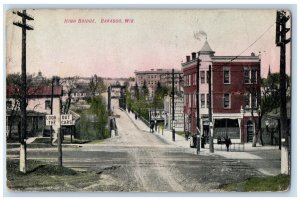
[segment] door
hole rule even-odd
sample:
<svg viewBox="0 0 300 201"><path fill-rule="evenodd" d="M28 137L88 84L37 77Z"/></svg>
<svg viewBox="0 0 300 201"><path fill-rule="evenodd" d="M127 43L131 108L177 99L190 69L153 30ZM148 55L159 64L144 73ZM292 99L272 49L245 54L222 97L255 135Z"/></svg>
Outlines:
<svg viewBox="0 0 300 201"><path fill-rule="evenodd" d="M253 122L249 120L247 123L247 142L252 142L253 140L254 129Z"/></svg>

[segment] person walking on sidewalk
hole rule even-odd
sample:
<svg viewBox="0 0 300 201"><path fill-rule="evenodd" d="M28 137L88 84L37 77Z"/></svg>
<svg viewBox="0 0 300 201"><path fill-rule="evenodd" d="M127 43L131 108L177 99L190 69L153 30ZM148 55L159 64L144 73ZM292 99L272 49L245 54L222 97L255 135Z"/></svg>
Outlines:
<svg viewBox="0 0 300 201"><path fill-rule="evenodd" d="M154 128L155 124L154 121L151 121L150 124L150 132L153 133L154 133Z"/></svg>
<svg viewBox="0 0 300 201"><path fill-rule="evenodd" d="M229 147L231 144L231 139L227 137L226 136L225 143L227 150L228 153L229 151Z"/></svg>

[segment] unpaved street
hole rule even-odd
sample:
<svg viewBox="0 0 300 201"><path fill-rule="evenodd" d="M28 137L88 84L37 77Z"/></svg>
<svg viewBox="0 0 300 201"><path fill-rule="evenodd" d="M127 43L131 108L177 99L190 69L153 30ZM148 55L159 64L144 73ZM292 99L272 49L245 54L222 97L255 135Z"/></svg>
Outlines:
<svg viewBox="0 0 300 201"><path fill-rule="evenodd" d="M95 183L80 189L71 188L68 190L75 191L104 191L147 192L198 192L219 191L219 186L226 183L240 181L253 176L263 176L263 174L241 160L231 159L215 155L196 155L191 153L189 149L177 147L173 144L161 138L156 135L142 130L129 118L127 113L119 110L114 111L121 117L117 119L118 131L118 135L98 144L85 144L77 148L63 148L63 162L64 166L83 171L94 172L95 176L99 176L99 183ZM55 162L57 155L56 149L52 148L48 149L28 149L28 159L48 160ZM9 155L18 154L18 152L8 152Z"/></svg>

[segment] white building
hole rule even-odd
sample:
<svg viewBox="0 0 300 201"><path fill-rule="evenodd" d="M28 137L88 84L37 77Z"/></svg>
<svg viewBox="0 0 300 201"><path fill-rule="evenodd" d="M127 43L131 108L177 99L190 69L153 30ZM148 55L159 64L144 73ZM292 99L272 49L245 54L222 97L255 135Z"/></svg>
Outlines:
<svg viewBox="0 0 300 201"><path fill-rule="evenodd" d="M51 114L51 104L52 105L52 114L60 117L61 100L62 92L62 86L53 86L53 105L51 103L52 87L50 86L34 86L29 88L27 92L27 96L28 104L26 109L27 111L27 136L38 136L49 135L50 127L45 126L45 115ZM19 88L15 87L7 86L7 99L6 103L7 113L7 134L9 134L11 129L12 136L18 134L18 127L20 120L20 102L19 104L20 97ZM54 134L53 132L53 137L55 138L58 132L59 124L53 125Z"/></svg>

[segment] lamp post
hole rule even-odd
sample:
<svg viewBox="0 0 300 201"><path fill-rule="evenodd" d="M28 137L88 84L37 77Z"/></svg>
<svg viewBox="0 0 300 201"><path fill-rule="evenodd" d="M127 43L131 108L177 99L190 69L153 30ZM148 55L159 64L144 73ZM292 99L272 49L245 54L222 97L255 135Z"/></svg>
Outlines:
<svg viewBox="0 0 300 201"><path fill-rule="evenodd" d="M257 111L258 115L258 134L260 138L261 143L263 146L263 143L261 131L261 108L259 104L259 107Z"/></svg>
<svg viewBox="0 0 300 201"><path fill-rule="evenodd" d="M269 131L270 133L271 141L271 145L274 145L274 133L278 125L277 121L273 119L269 118L265 120L265 125L268 133ZM278 143L279 145L279 149L281 149L280 140L280 138Z"/></svg>
<svg viewBox="0 0 300 201"><path fill-rule="evenodd" d="M240 130L241 138L244 143L243 127L244 129L244 114L245 112L242 105L240 111L241 115Z"/></svg>
<svg viewBox="0 0 300 201"><path fill-rule="evenodd" d="M265 122L265 124L267 132L269 132L269 129L270 123L269 119L266 119ZM271 139L270 144L273 145L273 133L271 130L270 135L271 133Z"/></svg>

